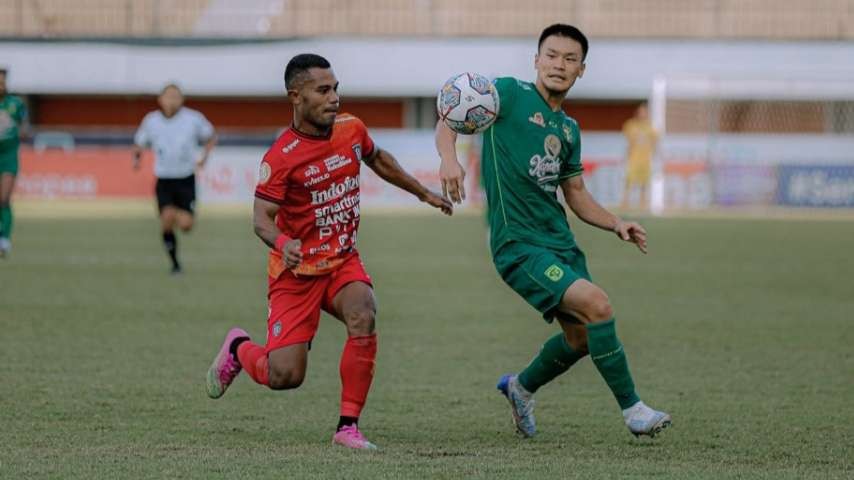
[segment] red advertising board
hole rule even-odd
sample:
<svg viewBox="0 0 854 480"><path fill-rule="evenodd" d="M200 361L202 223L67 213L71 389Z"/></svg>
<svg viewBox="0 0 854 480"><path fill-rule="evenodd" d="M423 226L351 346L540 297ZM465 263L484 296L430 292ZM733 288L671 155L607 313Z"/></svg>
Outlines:
<svg viewBox="0 0 854 480"><path fill-rule="evenodd" d="M38 152L28 147L22 147L20 154L20 170L16 186L16 195L22 197L53 198L59 197L70 198L118 197L153 197L154 178L152 172L153 157L148 153L144 155L140 170L132 170L131 148L93 148L79 147L70 152L54 149Z"/></svg>

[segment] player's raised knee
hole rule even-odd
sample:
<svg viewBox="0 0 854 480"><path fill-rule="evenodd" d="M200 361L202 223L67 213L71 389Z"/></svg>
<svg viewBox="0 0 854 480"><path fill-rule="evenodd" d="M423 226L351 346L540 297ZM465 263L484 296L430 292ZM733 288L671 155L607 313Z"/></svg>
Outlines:
<svg viewBox="0 0 854 480"><path fill-rule="evenodd" d="M294 368L277 368L271 365L269 373L269 387L274 390L296 389L304 382L305 371Z"/></svg>
<svg viewBox="0 0 854 480"><path fill-rule="evenodd" d="M194 217L187 213L182 211L175 216L176 223L179 229L185 232L191 231L194 225Z"/></svg>
<svg viewBox="0 0 854 480"><path fill-rule="evenodd" d="M597 287L589 292L584 303L583 312L589 322L594 323L604 322L610 320L614 314L610 301L607 295L604 291Z"/></svg>
<svg viewBox="0 0 854 480"><path fill-rule="evenodd" d="M350 311L345 314L345 322L347 326L348 332L351 336L356 336L369 335L373 333L375 328L375 312L373 308L364 307Z"/></svg>
<svg viewBox="0 0 854 480"><path fill-rule="evenodd" d="M614 316L613 309L607 296L603 296L603 298L596 298L591 304L589 309L588 316L591 322L594 323L604 322L609 320Z"/></svg>

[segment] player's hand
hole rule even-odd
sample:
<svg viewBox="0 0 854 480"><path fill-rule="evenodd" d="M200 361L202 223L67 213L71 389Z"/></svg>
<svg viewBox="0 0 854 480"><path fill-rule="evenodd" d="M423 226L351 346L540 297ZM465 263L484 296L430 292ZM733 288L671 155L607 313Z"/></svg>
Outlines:
<svg viewBox="0 0 854 480"><path fill-rule="evenodd" d="M421 199L421 201L426 203L433 207L440 209L443 213L449 216L453 214L453 205L449 199L445 197L439 195L431 191L427 191L427 193Z"/></svg>
<svg viewBox="0 0 854 480"><path fill-rule="evenodd" d="M207 161L207 156L202 156L196 161L195 168L196 171L203 169Z"/></svg>
<svg viewBox="0 0 854 480"><path fill-rule="evenodd" d="M289 269L295 268L302 262L303 256L301 249L301 240L297 239L293 239L285 244L283 251L283 259L285 266Z"/></svg>
<svg viewBox="0 0 854 480"><path fill-rule="evenodd" d="M137 172L140 168L141 160L141 155L137 153L135 153L132 158L132 169Z"/></svg>
<svg viewBox="0 0 854 480"><path fill-rule="evenodd" d="M619 219L614 229L615 234L621 239L628 242L636 244L640 251L645 254L647 253L647 233L641 225L635 222L627 222Z"/></svg>
<svg viewBox="0 0 854 480"><path fill-rule="evenodd" d="M442 183L443 195L455 203L461 203L466 198L464 185L464 181L466 173L458 161L442 161L440 167L440 179Z"/></svg>

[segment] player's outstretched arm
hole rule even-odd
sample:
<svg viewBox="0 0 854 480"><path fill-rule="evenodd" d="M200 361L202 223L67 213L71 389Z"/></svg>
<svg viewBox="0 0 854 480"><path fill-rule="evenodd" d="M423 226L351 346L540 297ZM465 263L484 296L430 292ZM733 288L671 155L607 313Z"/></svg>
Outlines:
<svg viewBox="0 0 854 480"><path fill-rule="evenodd" d="M141 158L144 149L151 146L151 135L149 131L150 119L150 113L144 119L135 133L132 150L132 164L133 170L137 170L140 168Z"/></svg>
<svg viewBox="0 0 854 480"><path fill-rule="evenodd" d="M218 135L214 132L205 142L203 148L202 154L197 163L198 168L203 168L207 161L211 152L217 143L218 141Z"/></svg>
<svg viewBox="0 0 854 480"><path fill-rule="evenodd" d="M138 145L133 145L132 150L132 166L133 170L138 170L140 167L141 157L143 152L143 148Z"/></svg>
<svg viewBox="0 0 854 480"><path fill-rule="evenodd" d="M19 136L20 140L25 140L31 138L32 134L32 127L27 109L24 107L21 115L21 119L19 127Z"/></svg>
<svg viewBox="0 0 854 480"><path fill-rule="evenodd" d="M582 175L577 175L564 181L561 185L567 203L572 211L584 222L602 229L612 231L622 240L636 244L641 252L647 253L647 235L642 226L635 222L624 221L600 205L587 190Z"/></svg>
<svg viewBox="0 0 854 480"><path fill-rule="evenodd" d="M282 252L285 265L289 268L295 268L302 261L301 242L299 239L292 239L280 231L275 222L275 218L279 209L279 205L275 203L256 197L254 201L253 214L253 224L256 235L266 244L272 248Z"/></svg>
<svg viewBox="0 0 854 480"><path fill-rule="evenodd" d="M437 194L429 190L414 177L404 170L390 153L378 148L375 153L369 158L365 160L366 164L379 176L384 180L416 196L419 200L439 209L447 215L453 214L453 205L448 199Z"/></svg>
<svg viewBox="0 0 854 480"><path fill-rule="evenodd" d="M465 172L458 160L456 152L456 145L457 133L450 129L443 121L439 120L436 127L435 140L437 150L441 159L440 170L439 172L443 190L443 195L456 203L461 203L465 198L465 190L464 186Z"/></svg>

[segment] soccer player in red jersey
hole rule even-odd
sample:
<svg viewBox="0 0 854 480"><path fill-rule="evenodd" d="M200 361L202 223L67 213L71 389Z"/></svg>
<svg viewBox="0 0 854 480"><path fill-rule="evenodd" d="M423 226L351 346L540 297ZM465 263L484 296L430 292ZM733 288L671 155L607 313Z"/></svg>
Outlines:
<svg viewBox="0 0 854 480"><path fill-rule="evenodd" d="M244 329L230 329L207 375L207 393L212 398L220 398L240 371L245 370L255 382L276 390L297 388L303 382L310 345L318 327L321 308L345 324L348 334L340 362L342 389L339 423L332 442L355 449L376 449L358 429L358 420L372 382L377 345L375 326L376 308L371 279L365 270L355 246L360 217L359 198L360 167L363 162L386 181L417 196L420 200L450 215L453 207L449 200L428 190L416 179L403 170L392 155L376 146L363 123L356 117L339 113L338 82L327 59L313 54L300 54L291 59L284 72L287 94L294 107L294 122L273 144L262 160L254 207L254 232L271 248L268 265L268 328L266 345L253 343Z"/></svg>

